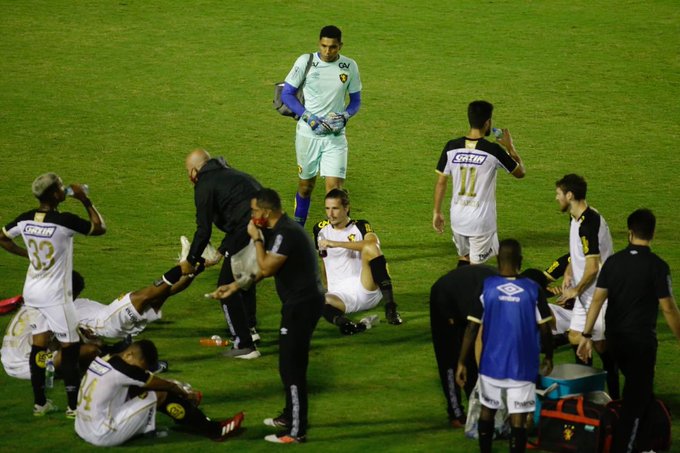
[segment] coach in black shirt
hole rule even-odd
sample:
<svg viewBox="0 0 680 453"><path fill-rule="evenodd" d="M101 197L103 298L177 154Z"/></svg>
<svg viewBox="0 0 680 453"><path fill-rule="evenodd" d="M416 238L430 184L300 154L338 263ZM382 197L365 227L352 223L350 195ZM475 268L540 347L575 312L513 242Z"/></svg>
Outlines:
<svg viewBox="0 0 680 453"><path fill-rule="evenodd" d="M194 185L197 226L188 256L181 264L184 273L191 273L210 240L213 224L226 234L218 250L225 257L218 281L218 285L228 284L234 281L230 257L245 247L250 241L247 231L247 226L250 219L250 201L262 186L251 176L228 166L222 157L212 158L204 149L196 149L188 155L185 163L189 178ZM237 291L231 296L222 300L223 309L232 334L236 337L235 348L226 352L225 356L247 359L257 358L260 354L255 347L249 328L255 325L255 285L246 291Z"/></svg>
<svg viewBox="0 0 680 453"><path fill-rule="evenodd" d="M259 271L256 281L274 275L277 293L283 304L279 338L279 370L286 394L286 406L280 416L263 420L266 425L285 429L281 434L265 436L265 440L276 443L297 443L306 441L307 415L308 409L306 376L311 336L320 317L324 301L324 292L320 279L317 256L313 243L302 227L282 212L279 195L271 189L262 189L251 202L252 219L248 226L248 234L255 241ZM237 290L238 284L234 283L220 287L211 295L217 299ZM260 229L266 229L266 245Z"/></svg>
<svg viewBox="0 0 680 453"><path fill-rule="evenodd" d="M608 307L605 316L605 330L608 346L626 379L623 391L621 418L615 429L612 451L623 452L634 447L638 429L648 407L653 400L653 384L657 350L656 323L659 305L672 332L680 341L680 314L672 293L669 266L649 249L655 228L655 217L649 209L639 209L628 216L629 246L608 258L600 272L578 350L579 355L583 360L592 354L591 331L604 302L608 297Z"/></svg>

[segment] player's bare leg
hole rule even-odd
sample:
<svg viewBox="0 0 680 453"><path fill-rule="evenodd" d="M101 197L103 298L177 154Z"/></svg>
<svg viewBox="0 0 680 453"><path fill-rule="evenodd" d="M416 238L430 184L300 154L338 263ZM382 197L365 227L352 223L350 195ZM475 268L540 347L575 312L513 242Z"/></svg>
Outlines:
<svg viewBox="0 0 680 453"><path fill-rule="evenodd" d="M325 179L325 192L327 193L331 191L333 189L341 189L344 183L344 178L328 176L326 176Z"/></svg>

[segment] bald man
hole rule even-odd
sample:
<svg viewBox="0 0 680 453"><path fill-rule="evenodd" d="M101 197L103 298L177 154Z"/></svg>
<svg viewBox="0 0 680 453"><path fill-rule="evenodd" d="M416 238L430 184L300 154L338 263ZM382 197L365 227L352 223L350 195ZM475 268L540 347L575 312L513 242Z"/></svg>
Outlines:
<svg viewBox="0 0 680 453"><path fill-rule="evenodd" d="M229 167L222 157L212 158L206 150L198 149L193 151L187 156L185 164L189 179L194 186L197 226L187 259L181 263L184 274L192 273L211 237L213 224L226 234L218 250L225 257L218 281L218 286L234 282L230 258L249 244L250 238L247 232L247 227L251 216L250 201L262 187L252 176ZM224 356L245 359L253 359L261 356L253 341L255 322L255 284L246 291L240 291L222 300L223 311L231 333L235 337L234 348L225 352Z"/></svg>

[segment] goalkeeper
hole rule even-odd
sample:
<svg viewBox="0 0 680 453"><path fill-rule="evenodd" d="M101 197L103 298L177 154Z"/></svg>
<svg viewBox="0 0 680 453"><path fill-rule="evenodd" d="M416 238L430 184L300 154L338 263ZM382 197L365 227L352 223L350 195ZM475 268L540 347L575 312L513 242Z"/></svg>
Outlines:
<svg viewBox="0 0 680 453"><path fill-rule="evenodd" d="M325 193L334 188L341 188L346 177L348 147L345 135L345 128L348 120L358 112L361 104L361 81L356 61L339 54L343 44L341 32L336 26L329 25L322 28L319 37L319 51L314 54L312 65L307 73L306 69L310 54L303 54L297 60L286 78L282 94L282 100L300 119L297 124L295 141L299 178L298 188L295 199L295 221L304 226L310 209L311 195L315 185L318 173L325 179ZM296 96L300 89L304 95L303 105ZM345 108L345 98L349 94L349 103Z"/></svg>

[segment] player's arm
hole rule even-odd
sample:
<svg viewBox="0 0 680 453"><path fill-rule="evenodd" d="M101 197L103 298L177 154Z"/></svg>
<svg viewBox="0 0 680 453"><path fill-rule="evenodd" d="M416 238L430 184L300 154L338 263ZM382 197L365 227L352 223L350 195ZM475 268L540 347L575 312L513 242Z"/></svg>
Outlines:
<svg viewBox="0 0 680 453"><path fill-rule="evenodd" d="M261 231L255 226L251 219L247 227L247 231L255 245L257 260L260 270L256 278L256 282L262 279L276 274L286 261L287 255L265 250L264 242Z"/></svg>
<svg viewBox="0 0 680 453"><path fill-rule="evenodd" d="M28 253L26 249L17 245L10 237L5 234L5 229L3 228L0 232L0 247L6 250L10 253L27 258L28 258Z"/></svg>
<svg viewBox="0 0 680 453"><path fill-rule="evenodd" d="M96 236L103 235L106 231L106 225L102 216L94 206L88 196L85 192L82 185L78 184L72 184L71 187L73 191L73 197L81 202L87 211L91 225L91 229L89 233L90 236Z"/></svg>
<svg viewBox="0 0 680 453"><path fill-rule="evenodd" d="M522 159L516 151L512 139L511 135L508 129L503 129L503 133L501 137L497 139L497 143L503 146L512 159L517 163L517 166L511 171L511 175L517 178L523 178L526 174Z"/></svg>
<svg viewBox="0 0 680 453"><path fill-rule="evenodd" d="M578 345L577 354L582 360L586 361L592 356L592 331L601 310L607 298L608 292L607 288L596 287L590 306L588 310L584 327L582 332L582 336Z"/></svg>
<svg viewBox="0 0 680 453"><path fill-rule="evenodd" d="M442 213L442 204L446 193L446 189L448 182L448 177L443 173L437 171L438 175L434 190L434 202L432 226L433 226L434 230L441 234L444 230L444 219Z"/></svg>
<svg viewBox="0 0 680 453"><path fill-rule="evenodd" d="M680 341L680 312L672 294L670 296L663 298L659 299L659 304L665 319L669 327L677 339Z"/></svg>
<svg viewBox="0 0 680 453"><path fill-rule="evenodd" d="M480 327L480 320L468 318L468 322L466 328L463 339L455 376L456 382L462 387L464 386L467 380L467 369L465 363L467 363L468 357L472 350Z"/></svg>
<svg viewBox="0 0 680 453"><path fill-rule="evenodd" d="M553 368L553 346L551 324L554 318L553 317L547 301L545 292L541 289L539 292L537 304L537 310L538 314L537 319L539 325L539 329L541 337L541 346L544 356L541 366L541 375L549 375Z"/></svg>
<svg viewBox="0 0 680 453"><path fill-rule="evenodd" d="M366 243L378 244L379 242L377 235L374 233L366 233L361 241L335 241L323 239L319 240L319 246L327 248L344 248L350 250L357 251L361 251Z"/></svg>
<svg viewBox="0 0 680 453"><path fill-rule="evenodd" d="M143 388L156 391L162 391L175 394L190 400L191 401L196 401L200 400L199 392L193 391L188 392L182 387L176 383L163 379L151 374L151 377L143 387Z"/></svg>
<svg viewBox="0 0 680 453"><path fill-rule="evenodd" d="M298 88L293 86L285 81L281 94L281 99L284 104L292 111L298 116L300 117L305 113L305 108L302 104L297 97Z"/></svg>
<svg viewBox="0 0 680 453"><path fill-rule="evenodd" d="M599 270L599 264L600 254L596 255L587 255L586 258L585 267L583 275L579 282L573 287L564 289L559 301L564 301L579 296L586 290L596 281Z"/></svg>
<svg viewBox="0 0 680 453"><path fill-rule="evenodd" d="M213 206L213 191L209 188L201 186L195 188L194 198L196 211L196 230L194 234L189 252L187 256L187 260L180 263L184 274L189 274L194 272L196 263L198 263L203 252L210 240L212 232L212 222L214 217Z"/></svg>

